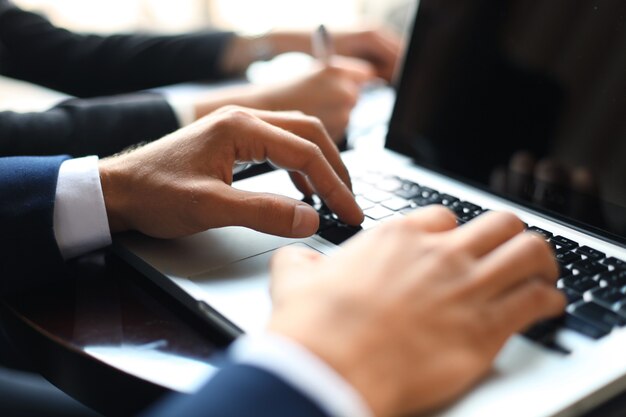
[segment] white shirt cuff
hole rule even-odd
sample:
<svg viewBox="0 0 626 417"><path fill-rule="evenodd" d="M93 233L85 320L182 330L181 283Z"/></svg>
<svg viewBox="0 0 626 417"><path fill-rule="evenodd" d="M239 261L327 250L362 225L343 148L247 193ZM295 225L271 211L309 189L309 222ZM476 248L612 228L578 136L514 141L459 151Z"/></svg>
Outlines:
<svg viewBox="0 0 626 417"><path fill-rule="evenodd" d="M181 128L193 123L196 120L195 107L191 100L187 98L187 99L180 97L170 96L166 98L176 117Z"/></svg>
<svg viewBox="0 0 626 417"><path fill-rule="evenodd" d="M277 376L307 396L331 417L373 417L372 413L359 393L350 385L332 368L316 356L298 344L286 338L276 335L265 334L257 336L244 336L237 340L229 350L229 355L235 362L254 366L265 370Z"/></svg>
<svg viewBox="0 0 626 417"><path fill-rule="evenodd" d="M97 156L83 158L67 160L61 165L57 184L54 210L53 225L57 244L64 259L68 259L111 245L111 237L103 194L100 179Z"/></svg>

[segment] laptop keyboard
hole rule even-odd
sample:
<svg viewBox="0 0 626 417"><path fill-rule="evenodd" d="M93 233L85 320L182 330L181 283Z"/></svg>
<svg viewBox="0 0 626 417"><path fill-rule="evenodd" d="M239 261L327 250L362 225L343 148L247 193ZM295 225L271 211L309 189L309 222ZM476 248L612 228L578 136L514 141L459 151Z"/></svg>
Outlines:
<svg viewBox="0 0 626 417"><path fill-rule="evenodd" d="M553 246L560 269L560 277L556 286L566 295L568 302L565 315L557 319L541 322L525 332L525 336L546 346L560 350L553 340L556 330L565 327L594 339L603 338L615 328L626 326L626 261L612 257L608 257L600 251L534 226L527 226L528 230L540 234ZM366 217L362 226L355 227L344 224L319 200L308 201L319 211L320 219L319 236L335 244L339 245L362 230L366 230L384 222L407 214L419 208L434 204L444 205L454 212L460 225L466 223L489 210L453 196L407 180L375 173L369 173L354 179L353 189L358 203Z"/></svg>

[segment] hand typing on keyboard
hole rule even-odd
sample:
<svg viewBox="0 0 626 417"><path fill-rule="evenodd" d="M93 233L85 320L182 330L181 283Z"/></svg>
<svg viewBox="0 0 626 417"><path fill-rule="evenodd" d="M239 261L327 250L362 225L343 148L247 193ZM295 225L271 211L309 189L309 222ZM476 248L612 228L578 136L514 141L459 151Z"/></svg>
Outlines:
<svg viewBox="0 0 626 417"><path fill-rule="evenodd" d="M274 309L269 329L303 345L337 370L368 402L375 416L412 415L444 404L466 390L488 371L496 354L512 334L523 330L536 321L562 315L566 299L555 287L558 271L551 246L538 233L524 233L525 225L513 215L493 212L484 214L458 228L455 212L438 205L418 210L404 217L400 217L347 241L342 249L330 257L323 257L319 253L296 248L285 248L276 255L272 263L272 294Z"/></svg>
<svg viewBox="0 0 626 417"><path fill-rule="evenodd" d="M568 348L555 344L554 340L557 330L564 327L594 339L598 339L611 333L613 329L626 326L626 262L587 246L580 246L577 242L538 227L525 225L528 230L538 234L552 246L559 268L558 287L568 299L569 305L565 315L556 320L552 320L534 327L525 333L527 337L561 353L569 352ZM364 224L357 227L344 224L319 200L311 202L321 216L318 235L335 244L341 244L362 230L372 228L387 221L407 215L422 207L434 205L442 205L452 210L459 225L467 224L490 210L467 201L406 179L374 172L369 172L355 177L353 189L356 195L356 201L366 216Z"/></svg>

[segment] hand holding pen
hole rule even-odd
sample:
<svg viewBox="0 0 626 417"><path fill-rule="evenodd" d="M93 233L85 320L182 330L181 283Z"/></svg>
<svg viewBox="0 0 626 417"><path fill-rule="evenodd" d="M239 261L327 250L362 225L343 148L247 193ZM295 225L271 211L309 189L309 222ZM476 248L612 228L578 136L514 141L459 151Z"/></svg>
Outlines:
<svg viewBox="0 0 626 417"><path fill-rule="evenodd" d="M312 48L313 56L325 65L328 66L332 58L335 53L335 50L332 37L324 25L322 23L318 28L312 35Z"/></svg>

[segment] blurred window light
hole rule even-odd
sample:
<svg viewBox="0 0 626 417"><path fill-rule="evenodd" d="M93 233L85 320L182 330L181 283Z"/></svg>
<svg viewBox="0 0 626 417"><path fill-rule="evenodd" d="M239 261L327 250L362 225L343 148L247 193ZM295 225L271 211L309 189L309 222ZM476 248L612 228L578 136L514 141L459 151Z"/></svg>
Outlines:
<svg viewBox="0 0 626 417"><path fill-rule="evenodd" d="M322 0L124 0L12 0L25 9L43 13L56 24L76 31L101 33L126 32L141 30L164 32L179 32L202 29L210 25L248 33L261 33L274 28L297 28L310 29L322 23L334 28L343 28L353 26L364 20L375 23L395 23L389 18L389 12L404 4L415 2L415 0Z"/></svg>
<svg viewBox="0 0 626 417"><path fill-rule="evenodd" d="M358 21L361 0L266 0L262 1L244 0L212 0L212 10L216 11L218 22L223 25L248 32L262 32L274 28L310 28L322 23L334 27L343 27L355 25Z"/></svg>

